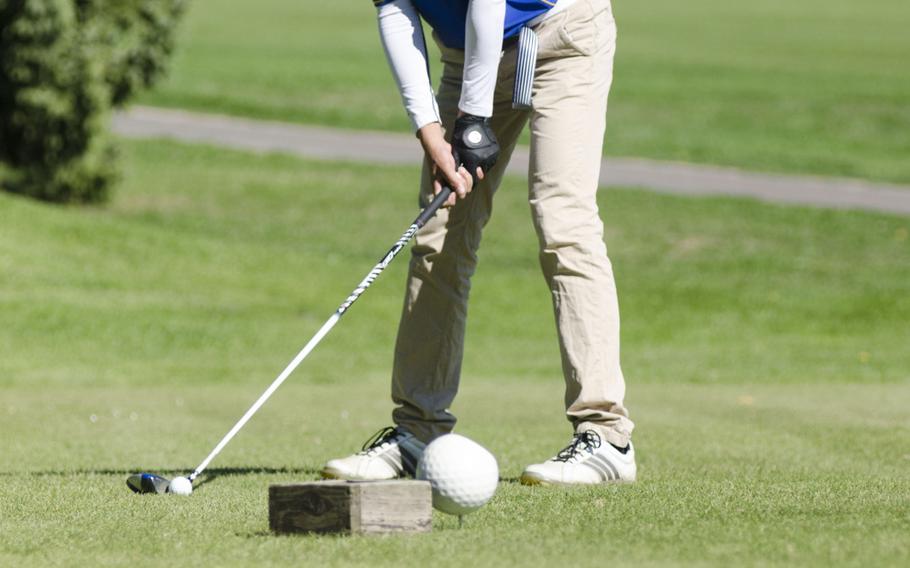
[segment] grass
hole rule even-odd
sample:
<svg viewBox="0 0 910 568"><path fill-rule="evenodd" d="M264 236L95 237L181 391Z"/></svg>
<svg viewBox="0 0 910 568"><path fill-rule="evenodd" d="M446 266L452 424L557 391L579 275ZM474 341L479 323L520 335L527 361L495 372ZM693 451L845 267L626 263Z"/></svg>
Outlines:
<svg viewBox="0 0 910 568"><path fill-rule="evenodd" d="M910 40L904 31L910 15L907 3L899 0L876 0L871 3L772 0L765 2L702 0L682 3L669 0L615 3L620 35L606 146L607 154L731 165L759 170L851 176L910 183L910 75L902 71ZM357 128L407 131L406 119L379 45L373 8L358 0L303 5L289 0L269 0L241 6L221 0L199 0L191 4L170 78L143 99L144 103L263 118Z"/></svg>
<svg viewBox="0 0 910 568"><path fill-rule="evenodd" d="M467 384L458 406L464 433L484 442L498 457L504 479L492 502L469 518L460 531L454 519L437 513L431 535L385 538L277 537L267 533L267 484L316 478L315 470L341 448L352 449L388 415L382 387L370 383L351 390L296 379L240 435L213 467L213 477L189 498L134 496L123 486L127 473L141 467L175 471L198 462L250 401L258 386L129 387L68 389L49 403L47 391L22 387L6 398L0 423L4 428L4 456L18 465L0 475L0 497L4 513L0 523L0 562L7 565L162 565L166 564L267 565L298 563L332 566L467 565L543 565L584 562L607 555L617 564L678 565L903 565L910 554L906 537L910 522L906 413L902 402L910 393L906 385L740 387L635 385L634 398L641 435L638 447L641 476L637 485L574 490L525 488L514 481L524 465L565 443L553 386L513 378ZM527 421L527 407L552 407L548 417ZM875 415L842 412L843 401L876 411ZM506 390L512 404L501 404ZM9 444L9 437L30 443Z"/></svg>
<svg viewBox="0 0 910 568"><path fill-rule="evenodd" d="M287 384L213 464L212 477L190 499L134 497L123 487L126 474L139 468L171 473L194 466L353 287L413 215L415 174L412 170L323 163L150 141L125 143L126 183L106 209L51 207L0 193L0 479L0 565L208 563L222 565L309 563L316 565L493 564L511 565L584 562L599 556L621 564L696 565L905 565L910 557L910 485L906 402L910 393L906 322L910 319L908 219L867 213L779 207L734 199L685 199L617 189L601 196L623 309L623 351L641 475L636 485L572 490L527 489L513 482L525 464L551 454L566 442L558 355L546 290L536 268L536 245L519 181L508 180L497 195L497 210L487 232L473 292L464 386L453 410L461 419L459 431L482 442L499 457L503 481L495 499L458 530L454 520L438 514L432 535L393 538L275 537L267 532L266 487L271 483L314 478L324 460L354 449L374 430L388 423L388 370L405 262L395 263Z"/></svg>

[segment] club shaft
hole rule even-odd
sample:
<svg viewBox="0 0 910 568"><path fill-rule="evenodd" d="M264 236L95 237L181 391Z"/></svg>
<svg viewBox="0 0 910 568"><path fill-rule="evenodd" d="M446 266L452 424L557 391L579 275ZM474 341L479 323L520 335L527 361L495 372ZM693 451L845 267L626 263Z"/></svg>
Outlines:
<svg viewBox="0 0 910 568"><path fill-rule="evenodd" d="M451 192L449 188L444 188L420 214L396 242L309 341L254 403L220 441L188 478L192 482L206 469L211 462L303 361L339 321L341 317L368 288L407 244L416 232L430 219L446 200Z"/></svg>

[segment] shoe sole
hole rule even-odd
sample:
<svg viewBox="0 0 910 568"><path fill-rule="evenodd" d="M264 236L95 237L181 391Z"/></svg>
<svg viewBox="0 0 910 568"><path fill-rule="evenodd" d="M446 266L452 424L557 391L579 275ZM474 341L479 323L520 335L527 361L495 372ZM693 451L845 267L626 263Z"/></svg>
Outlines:
<svg viewBox="0 0 910 568"><path fill-rule="evenodd" d="M321 477L326 480L359 481L357 482L372 481L386 481L406 478L406 476L401 476L394 478L369 478L347 475L337 470L330 468L325 468L320 473Z"/></svg>
<svg viewBox="0 0 910 568"><path fill-rule="evenodd" d="M341 475L329 470L322 470L320 473L322 479L331 480L341 480L345 479Z"/></svg>
<svg viewBox="0 0 910 568"><path fill-rule="evenodd" d="M544 486L553 485L554 482L525 473L520 476L519 480L522 485L531 486Z"/></svg>
<svg viewBox="0 0 910 568"><path fill-rule="evenodd" d="M636 480L607 480L593 483L575 482L566 482L550 480L535 476L531 474L523 473L519 479L521 485L530 486L550 486L567 487L590 486L603 485L626 484L634 483Z"/></svg>

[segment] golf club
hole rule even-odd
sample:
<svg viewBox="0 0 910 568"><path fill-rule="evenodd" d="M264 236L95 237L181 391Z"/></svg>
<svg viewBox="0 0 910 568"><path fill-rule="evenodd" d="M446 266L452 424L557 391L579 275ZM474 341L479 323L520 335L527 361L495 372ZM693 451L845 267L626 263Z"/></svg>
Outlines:
<svg viewBox="0 0 910 568"><path fill-rule="evenodd" d="M209 454L187 478L190 484L181 483L181 488L187 484L190 492L192 489L192 483L208 466L230 441L329 332L353 304L369 287L407 244L414 235L436 212L446 201L451 193L451 189L444 186L428 206L424 209L395 243L335 311L309 341L254 403L220 441ZM127 486L136 493L157 493L176 492L171 487L171 480L151 473L139 473L128 477Z"/></svg>

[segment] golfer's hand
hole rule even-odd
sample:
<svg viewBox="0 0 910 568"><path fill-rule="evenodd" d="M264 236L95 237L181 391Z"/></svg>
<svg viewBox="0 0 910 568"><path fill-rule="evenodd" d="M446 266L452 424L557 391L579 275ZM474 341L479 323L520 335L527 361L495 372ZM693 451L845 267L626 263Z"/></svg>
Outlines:
<svg viewBox="0 0 910 568"><path fill-rule="evenodd" d="M453 206L457 199L463 199L470 193L473 187L473 178L464 167L456 167L451 145L445 141L440 123L430 123L420 129L417 133L423 147L425 155L431 166L434 177L434 195L439 193L445 184L454 191L446 202L445 207ZM483 179L482 172L478 171L479 179Z"/></svg>

